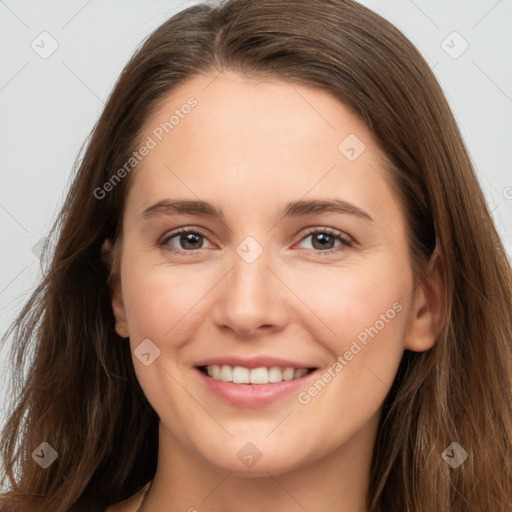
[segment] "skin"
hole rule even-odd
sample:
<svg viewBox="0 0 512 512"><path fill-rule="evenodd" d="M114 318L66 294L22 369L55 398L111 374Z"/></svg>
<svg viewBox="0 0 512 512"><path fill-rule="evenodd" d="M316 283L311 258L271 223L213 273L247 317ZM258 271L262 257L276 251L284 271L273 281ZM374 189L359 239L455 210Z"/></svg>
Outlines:
<svg viewBox="0 0 512 512"><path fill-rule="evenodd" d="M112 303L118 334L128 338L132 351L147 338L160 349L160 356L147 367L134 356L133 363L142 388L160 418L158 470L142 507L143 512L171 511L248 512L265 510L354 512L368 510L365 502L372 453L382 405L396 374L404 349L423 351L432 347L439 331L443 284L439 264L434 266L430 279L414 289L404 213L383 174L384 156L365 124L340 102L324 91L275 80L249 78L226 70L217 77L197 75L174 91L144 125L142 141L192 95L199 103L141 162L132 175L123 218L119 275L112 287ZM350 348L352 341L398 302L402 308L307 405L300 403L295 392L263 407L245 408L226 404L207 390L193 368L198 359L231 354L240 356L269 355L304 362L324 373ZM324 212L301 217L280 218L279 213L287 203L300 199L341 199L366 212L373 220L347 213ZM224 220L188 214L140 216L148 207L166 198L208 201L224 212ZM317 235L307 236L308 228L329 228L352 240L351 248L334 239L325 246L337 252L324 255ZM351 133L365 144L365 150L352 162L337 147ZM250 235L264 250L256 260L248 264L235 250ZM157 242L184 226L201 234L191 250L178 235L163 246ZM248 441L262 453L261 459L249 469L236 455ZM136 510L138 497L111 510ZM319 376L303 385L305 392Z"/></svg>

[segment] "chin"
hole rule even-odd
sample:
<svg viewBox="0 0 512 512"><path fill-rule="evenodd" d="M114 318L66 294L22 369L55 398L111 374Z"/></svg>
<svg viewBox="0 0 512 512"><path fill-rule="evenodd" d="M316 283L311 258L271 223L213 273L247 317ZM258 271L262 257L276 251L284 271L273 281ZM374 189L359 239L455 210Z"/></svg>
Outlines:
<svg viewBox="0 0 512 512"><path fill-rule="evenodd" d="M307 464L306 459L309 457L299 458L296 450L283 451L276 453L276 449L269 446L263 447L259 450L248 443L239 448L232 450L229 448L217 454L209 454L204 458L207 462L220 470L231 472L238 476L247 477L268 477L269 474L276 475L288 472L296 469Z"/></svg>

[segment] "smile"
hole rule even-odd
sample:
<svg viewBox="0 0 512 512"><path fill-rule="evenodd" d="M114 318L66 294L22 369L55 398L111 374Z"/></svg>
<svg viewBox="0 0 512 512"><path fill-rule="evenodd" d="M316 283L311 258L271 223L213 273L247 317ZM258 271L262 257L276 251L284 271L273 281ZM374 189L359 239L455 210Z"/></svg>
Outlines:
<svg viewBox="0 0 512 512"><path fill-rule="evenodd" d="M243 358L231 356L224 356L196 362L194 369L201 384L210 396L216 397L231 406L246 408L262 407L276 402L281 398L299 393L316 376L318 368L314 367L308 367L303 363L265 356L249 358Z"/></svg>
<svg viewBox="0 0 512 512"><path fill-rule="evenodd" d="M298 369L291 367L280 367L276 366L268 367L249 368L241 366L219 365L214 365L200 366L199 368L204 374L216 380L220 380L224 382L231 382L237 384L257 384L259 385L299 379L315 369L302 368Z"/></svg>

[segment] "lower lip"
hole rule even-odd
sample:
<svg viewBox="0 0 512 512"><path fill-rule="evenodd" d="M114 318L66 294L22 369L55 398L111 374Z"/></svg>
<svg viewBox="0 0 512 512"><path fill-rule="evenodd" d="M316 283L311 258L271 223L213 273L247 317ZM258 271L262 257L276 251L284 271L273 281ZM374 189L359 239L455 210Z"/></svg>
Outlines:
<svg viewBox="0 0 512 512"><path fill-rule="evenodd" d="M298 391L303 388L306 380L317 372L315 371L311 372L297 379L268 384L235 384L231 382L226 382L206 376L202 371L196 368L196 371L210 392L218 396L229 404L240 407L260 407L274 402L280 398Z"/></svg>

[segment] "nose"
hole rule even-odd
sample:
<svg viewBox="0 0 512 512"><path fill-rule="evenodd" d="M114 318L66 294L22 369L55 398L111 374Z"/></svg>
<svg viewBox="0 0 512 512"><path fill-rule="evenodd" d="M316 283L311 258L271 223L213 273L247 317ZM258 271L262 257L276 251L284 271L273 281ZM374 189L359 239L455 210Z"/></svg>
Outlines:
<svg viewBox="0 0 512 512"><path fill-rule="evenodd" d="M277 276L277 272L269 267L265 251L257 260L250 263L246 262L235 254L233 266L231 270L222 281L215 298L214 319L217 326L222 329L230 329L240 337L245 338L257 337L261 333L268 333L282 329L288 321L287 302L289 298L286 288L283 283Z"/></svg>

